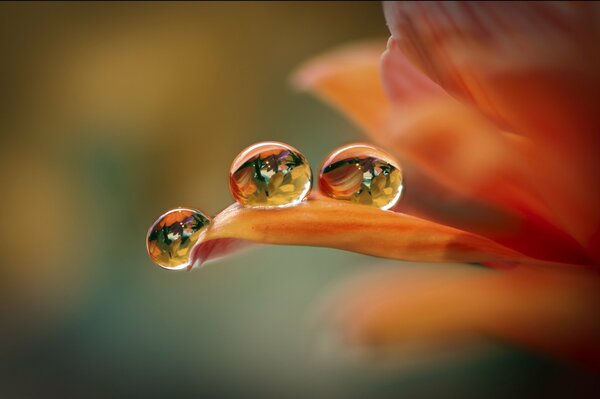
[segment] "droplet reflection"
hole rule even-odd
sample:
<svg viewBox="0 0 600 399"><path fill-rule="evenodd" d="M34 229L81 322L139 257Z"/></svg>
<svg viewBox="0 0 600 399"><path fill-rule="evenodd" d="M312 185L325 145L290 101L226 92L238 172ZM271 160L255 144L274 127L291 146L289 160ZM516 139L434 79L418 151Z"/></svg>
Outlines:
<svg viewBox="0 0 600 399"><path fill-rule="evenodd" d="M402 173L398 164L391 155L371 145L365 144L351 144L337 149L328 156L322 165L319 180L319 185L321 192L335 199L345 200L361 204L373 206L383 209L389 209L397 203L401 195L402 189Z"/></svg>
<svg viewBox="0 0 600 399"><path fill-rule="evenodd" d="M299 151L288 145L276 142L261 142L247 148L238 155L232 164L230 172L230 190L236 201L245 206L260 207L283 207L297 204L307 197L312 185L312 172L306 159Z"/></svg>
<svg viewBox="0 0 600 399"><path fill-rule="evenodd" d="M150 258L157 264L165 269L174 270L181 270L187 268L190 263L189 258L191 250L202 234L211 222L210 218L199 211L193 209L183 208L178 208L169 211L159 217L151 227L148 232L147 239L147 248Z"/></svg>

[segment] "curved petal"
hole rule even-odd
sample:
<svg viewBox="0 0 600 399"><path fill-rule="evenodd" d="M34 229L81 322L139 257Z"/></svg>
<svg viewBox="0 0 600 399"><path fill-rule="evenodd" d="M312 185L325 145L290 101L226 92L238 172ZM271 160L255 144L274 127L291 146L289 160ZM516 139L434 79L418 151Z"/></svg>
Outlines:
<svg viewBox="0 0 600 399"><path fill-rule="evenodd" d="M597 153L600 148L600 117L596 106L600 101L600 56L597 44L600 9L598 3L540 2L522 2L509 4L501 2L386 2L384 6L386 18L394 39L408 56L429 76L456 97L475 105L493 120L514 131L525 135L534 141L535 151L529 155L529 161L536 172L533 182L561 224L597 259L600 254L600 207L600 158Z"/></svg>
<svg viewBox="0 0 600 399"><path fill-rule="evenodd" d="M477 190L482 185L491 180L496 181L500 168L511 167L510 157L497 130L460 105L409 63L394 48L394 42L390 41L389 46L383 57L383 77L389 83L385 86L393 104L386 98L380 75L380 44L361 44L343 47L315 59L299 69L295 80L302 89L309 90L339 109L352 119L383 147L390 148L404 160L408 159L453 191L472 196L489 193L488 188ZM505 185L500 181L499 193L506 193ZM490 200L498 202L498 196L489 195ZM385 72L400 67L396 74Z"/></svg>
<svg viewBox="0 0 600 399"><path fill-rule="evenodd" d="M554 216L530 189L527 165L523 160L523 151L528 148L526 138L501 133L492 125L467 107L458 103L407 61L391 40L381 62L387 91L393 103L388 100L382 86L379 71L381 42L372 42L346 46L311 61L304 65L295 76L295 82L299 87L310 90L348 115L376 141L387 149L399 155L406 167L415 166L452 193L485 202L488 216L481 219L497 221L498 232L478 230L482 222L455 219L452 225L502 240L504 244L537 257L573 263L588 263L579 244L555 227ZM403 203L410 202L423 212L426 205L427 193L422 192L419 198L410 199L419 183L408 176L411 185L406 192ZM518 231L528 234L515 235L515 225L519 226ZM445 223L450 220L435 218ZM440 196L435 195L436 201L440 202ZM426 211L425 216L433 216Z"/></svg>
<svg viewBox="0 0 600 399"><path fill-rule="evenodd" d="M355 345L371 347L399 347L415 344L452 344L474 335L484 335L595 367L600 369L600 324L596 316L600 300L600 276L596 273L550 269L513 269L509 271L488 271L480 269L428 267L424 269L381 271L345 285L333 295L321 310L325 323L330 323L345 342Z"/></svg>
<svg viewBox="0 0 600 399"><path fill-rule="evenodd" d="M314 197L294 207L275 209L244 208L235 203L215 217L204 237L195 247L191 255L192 264L198 265L216 255L226 254L236 247L238 241L273 244L302 245L336 248L380 257L416 261L439 262L533 262L533 260L517 252L502 246L484 237L407 215L340 201Z"/></svg>
<svg viewBox="0 0 600 399"><path fill-rule="evenodd" d="M355 43L342 47L312 59L300 67L292 76L292 82L295 87L301 90L311 91L325 101L339 108L354 122L368 132L380 132L391 110L390 103L382 88L379 67L379 61L385 48L385 42L377 40ZM338 78L332 80L333 75Z"/></svg>

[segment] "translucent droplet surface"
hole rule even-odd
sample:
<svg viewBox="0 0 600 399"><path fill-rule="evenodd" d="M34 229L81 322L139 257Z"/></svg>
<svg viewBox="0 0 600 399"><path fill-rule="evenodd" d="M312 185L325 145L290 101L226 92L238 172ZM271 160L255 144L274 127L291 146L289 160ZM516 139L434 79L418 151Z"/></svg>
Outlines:
<svg viewBox="0 0 600 399"><path fill-rule="evenodd" d="M244 206L261 207L281 207L295 205L302 201L309 194L312 184L312 173L306 158L296 149L286 144L277 142L261 142L247 148L239 154L233 162L230 171L230 190L235 200Z"/></svg>
<svg viewBox="0 0 600 399"><path fill-rule="evenodd" d="M322 164L319 179L319 185L321 192L335 199L346 200L355 203L373 206L383 209L389 209L397 203L401 195L402 189L402 172L397 162L393 157L382 150L367 144L353 144L335 149Z"/></svg>
<svg viewBox="0 0 600 399"><path fill-rule="evenodd" d="M210 223L211 219L198 210L186 208L178 208L169 211L159 217L150 228L147 237L147 248L149 256L155 263L164 268L172 270L181 270L187 268L190 264L189 258L191 250L194 245L199 239Z"/></svg>

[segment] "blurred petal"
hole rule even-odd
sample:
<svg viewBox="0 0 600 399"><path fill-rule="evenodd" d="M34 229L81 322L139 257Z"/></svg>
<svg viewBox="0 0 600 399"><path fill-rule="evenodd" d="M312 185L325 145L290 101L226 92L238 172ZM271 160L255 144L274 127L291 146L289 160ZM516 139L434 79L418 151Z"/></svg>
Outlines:
<svg viewBox="0 0 600 399"><path fill-rule="evenodd" d="M404 52L428 75L452 94L475 105L493 120L514 131L525 135L534 141L535 152L531 153L528 160L536 173L533 182L561 224L597 259L600 254L599 236L600 216L600 159L597 155L600 147L600 116L596 110L600 99L600 58L598 44L599 3L539 2L506 3L502 2L386 2L384 6L387 21L394 38Z"/></svg>
<svg viewBox="0 0 600 399"><path fill-rule="evenodd" d="M310 90L349 116L383 147L397 154L405 164L416 166L446 188L464 197L474 198L494 206L486 208L489 216L482 218L496 221L499 232L495 235L488 229L486 235L498 239L507 239L504 243L533 256L573 263L587 263L579 244L555 227L554 216L531 190L528 177L528 163L523 161L523 148L527 148L526 138L515 139L510 135L500 133L492 124L455 100L408 62L391 40L382 60L383 77L391 102L387 98L380 80L381 43L365 43L344 47L308 62L295 76L295 82L299 87ZM464 229L474 228L470 220L459 221L455 219L454 226ZM412 188L420 183L412 179L402 202L410 200ZM422 212L425 196L421 195L414 203ZM515 225L526 235L515 234Z"/></svg>
<svg viewBox="0 0 600 399"><path fill-rule="evenodd" d="M327 102L343 111L349 118L368 132L376 132L381 131L382 127L390 112L390 103L382 89L379 68L379 61L385 48L385 42L380 40L350 44L310 60L299 68L293 75L293 85L302 90L309 90Z"/></svg>
<svg viewBox="0 0 600 399"><path fill-rule="evenodd" d="M568 234L544 220L532 214L517 214L480 201L475 198L468 198L452 193L412 167L412 171L405 171L404 175L410 177L410 186L405 187L402 199L393 210L406 213L438 223L455 227L487 237L503 245L535 258L575 264L593 264L592 260L586 255L582 247Z"/></svg>
<svg viewBox="0 0 600 399"><path fill-rule="evenodd" d="M237 248L237 241L273 244L302 245L336 248L375 256L412 261L443 262L533 262L533 260L481 236L407 215L340 201L314 197L294 207L275 209L246 208L233 204L216 216L202 241L196 245L191 255L192 263L197 265L214 257L226 254Z"/></svg>
<svg viewBox="0 0 600 399"><path fill-rule="evenodd" d="M454 344L459 340L474 335L484 335L592 366L600 369L600 322L596 316L600 300L600 276L591 272L553 269L515 269L508 271L487 271L480 269L429 268L423 269L384 271L346 285L326 304L324 315L342 335L343 341L362 346L373 347L407 346L413 344Z"/></svg>
<svg viewBox="0 0 600 399"><path fill-rule="evenodd" d="M381 79L385 92L392 103L401 105L421 100L428 100L432 98L437 98L446 100L450 98L444 89L416 68L400 50L395 40L391 37L387 43L387 47L381 58Z"/></svg>
<svg viewBox="0 0 600 399"><path fill-rule="evenodd" d="M489 193L487 185L493 186L501 196L515 190L506 190L503 169L512 167L510 151L496 128L454 100L407 61L391 40L388 49L381 60L382 43L362 43L346 46L314 59L299 69L295 76L296 85L303 89L311 91L342 111L383 146L393 145L393 150L414 162L431 174L439 181L456 191L473 195ZM380 61L382 65L385 88L393 103L387 97L381 82ZM498 195L488 194L491 200L499 201ZM500 186L493 184L497 179Z"/></svg>

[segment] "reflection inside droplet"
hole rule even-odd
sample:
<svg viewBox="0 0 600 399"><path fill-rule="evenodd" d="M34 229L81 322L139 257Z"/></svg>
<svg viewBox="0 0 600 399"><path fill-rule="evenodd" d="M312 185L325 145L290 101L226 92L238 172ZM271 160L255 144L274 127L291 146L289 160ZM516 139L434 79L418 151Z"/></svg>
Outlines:
<svg viewBox="0 0 600 399"><path fill-rule="evenodd" d="M230 190L236 201L245 206L262 207L278 207L294 205L306 198L312 186L312 174L309 164L303 155L292 147L282 143L272 142L262 142L249 147L240 153L233 162L230 171Z"/></svg>
<svg viewBox="0 0 600 399"><path fill-rule="evenodd" d="M183 208L178 208L169 211L159 217L149 230L147 237L147 246L148 254L155 263L164 268L172 270L181 270L187 268L190 264L189 256L192 248L199 239L210 223L210 218L205 215L201 212L193 209Z"/></svg>
<svg viewBox="0 0 600 399"><path fill-rule="evenodd" d="M335 199L345 200L361 204L374 206L383 209L388 209L394 206L399 200L402 190L402 173L398 164L391 155L373 146L365 144L354 144L338 148L328 156L322 165L319 180L319 185L321 192Z"/></svg>

